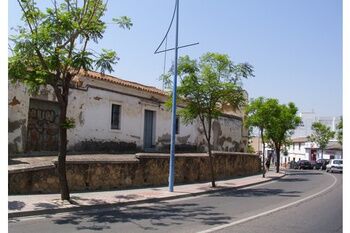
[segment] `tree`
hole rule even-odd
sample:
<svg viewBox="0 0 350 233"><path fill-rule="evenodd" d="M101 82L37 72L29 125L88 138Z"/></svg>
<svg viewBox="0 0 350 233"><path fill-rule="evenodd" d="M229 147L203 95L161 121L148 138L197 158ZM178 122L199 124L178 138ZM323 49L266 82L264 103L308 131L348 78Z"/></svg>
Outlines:
<svg viewBox="0 0 350 233"><path fill-rule="evenodd" d="M18 34L10 37L11 42L15 45L12 49L12 56L9 58L8 69L10 79L14 82L19 81L27 85L31 92L37 92L42 85L48 85L52 87L60 107L59 124L59 139L58 172L62 200L70 200L69 190L67 182L66 173L67 129L74 126L74 122L67 117L67 111L69 91L73 78L83 70L90 70L94 67L101 70L101 73L113 71L112 65L117 63L118 58L114 51L102 49L100 54L88 49L88 45L92 42L96 43L102 38L106 27L106 23L102 21L102 17L106 11L106 3L102 0L85 0L79 3L78 0L64 0L59 3L55 0L52 1L52 6L43 10L39 8L34 0L17 0L22 12L22 19L24 22L24 26L18 26L17 30ZM124 16L118 19L112 20L121 27L130 29L132 25L131 20Z"/></svg>
<svg viewBox="0 0 350 233"><path fill-rule="evenodd" d="M253 127L249 127L248 125L244 125L248 128L248 140L247 153L256 153L256 152L253 146L252 145L252 140L254 136L253 135Z"/></svg>
<svg viewBox="0 0 350 233"><path fill-rule="evenodd" d="M340 122L337 124L336 129L336 135L337 139L340 144L341 145L342 145L343 139L343 119L341 116Z"/></svg>
<svg viewBox="0 0 350 233"><path fill-rule="evenodd" d="M183 101L185 106L178 111L184 122L188 124L193 122L198 119L202 126L207 143L211 175L211 181L212 187L215 187L215 175L213 165L211 138L212 120L218 118L222 113L222 106L229 105L235 110L239 109L246 104L246 98L245 93L240 84L241 78L247 78L253 75L253 68L250 64L246 63L234 65L227 55L215 53L206 53L200 57L199 61L191 59L188 56L180 57L178 65L178 74L180 78L180 83L177 89L178 98ZM171 106L171 97L166 105Z"/></svg>
<svg viewBox="0 0 350 233"><path fill-rule="evenodd" d="M265 142L266 144L265 135L265 131L268 127L271 114L275 114L271 111L275 109L271 106L278 104L277 100L275 99L265 99L264 97L260 97L256 99L250 102L250 103L246 108L246 115L247 115L245 123L247 127L255 127L259 129L260 135L262 141L263 147L263 152L262 156L263 160L263 175L261 176L265 177Z"/></svg>
<svg viewBox="0 0 350 233"><path fill-rule="evenodd" d="M321 150L321 158L323 158L323 152L327 145L330 139L331 139L335 136L335 132L331 131L330 127L327 126L319 122L314 122L312 125L311 130L312 128L313 132L309 137L308 135L308 140L309 140L318 144L318 145Z"/></svg>
<svg viewBox="0 0 350 233"><path fill-rule="evenodd" d="M268 122L266 130L266 135L267 139L271 141L275 150L277 158L277 162L276 171L278 174L280 163L280 155L281 149L288 141L293 129L295 129L301 122L301 118L296 115L298 110L294 103L289 103L288 105L280 104L277 99L273 99L268 107L271 112Z"/></svg>

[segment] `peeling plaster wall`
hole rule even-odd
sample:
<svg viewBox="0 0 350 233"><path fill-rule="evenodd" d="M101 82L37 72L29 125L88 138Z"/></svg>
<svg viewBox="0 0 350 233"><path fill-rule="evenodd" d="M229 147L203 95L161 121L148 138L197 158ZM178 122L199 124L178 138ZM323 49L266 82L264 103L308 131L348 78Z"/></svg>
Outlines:
<svg viewBox="0 0 350 233"><path fill-rule="evenodd" d="M12 84L14 83L9 82L8 87L8 140L9 154L21 153L25 150L27 135L28 115L30 98L41 99L39 100L56 101L54 93L53 95L53 90L48 87L42 87L39 91L39 95L34 95L30 94L27 88L23 84L19 83Z"/></svg>
<svg viewBox="0 0 350 233"><path fill-rule="evenodd" d="M242 119L235 117L219 117L218 119L214 120L212 124L211 139L211 143L213 147L213 150L225 151L236 152L245 152L245 147L242 143L242 130L243 126ZM207 144L202 125L198 120L197 123L197 133L196 142L198 146L202 150L207 150Z"/></svg>
<svg viewBox="0 0 350 233"><path fill-rule="evenodd" d="M68 130L68 150L79 152L131 152L143 150L144 134L144 114L145 110L155 111L155 122L154 143L156 151L168 151L170 143L171 119L171 113L164 106L167 97L113 84L103 81L85 77L80 80L79 88L70 89L69 101L67 116L75 119L76 127ZM44 100L55 101L52 88L42 88L38 96L31 96L23 84L9 84L8 108L9 114L9 148L12 153L18 153L25 152L26 131L30 97ZM242 138L242 120L235 118L221 117L214 121L212 131L212 143L215 150L230 151L241 151L240 146ZM177 151L204 151L206 147L206 142L200 122L196 121L192 124L188 125L183 124L180 117L179 133L176 137ZM112 104L117 104L121 106L121 130L111 129L111 112Z"/></svg>

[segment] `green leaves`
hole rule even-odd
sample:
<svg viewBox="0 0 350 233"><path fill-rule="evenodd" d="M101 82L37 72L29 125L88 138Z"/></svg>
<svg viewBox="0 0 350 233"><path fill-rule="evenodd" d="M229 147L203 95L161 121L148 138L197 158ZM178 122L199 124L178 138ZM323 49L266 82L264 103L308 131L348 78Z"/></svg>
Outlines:
<svg viewBox="0 0 350 233"><path fill-rule="evenodd" d="M122 16L119 18L113 18L112 21L118 25L120 26L118 27L125 29L129 29L130 31L130 29L133 25L133 23L132 23L130 18L126 16Z"/></svg>
<svg viewBox="0 0 350 233"><path fill-rule="evenodd" d="M97 69L100 69L101 73L105 73L106 69L108 72L112 72L113 70L112 64L116 64L119 59L117 56L115 51L103 49L102 52L96 61L96 65Z"/></svg>
<svg viewBox="0 0 350 233"><path fill-rule="evenodd" d="M297 109L293 102L287 105L279 104L279 101L276 99L266 99L263 97L259 97L251 102L246 109L246 115L247 115L245 123L247 127L256 127L265 132L265 136L274 143L274 147L278 147L279 148L283 145L287 145L289 142L289 137L294 129L301 123L301 118L297 116Z"/></svg>
<svg viewBox="0 0 350 233"><path fill-rule="evenodd" d="M338 141L342 146L343 138L343 119L341 116L340 122L337 124L336 129L336 136Z"/></svg>
<svg viewBox="0 0 350 233"><path fill-rule="evenodd" d="M34 90L34 85L60 85L63 83L68 83L81 69L86 70L91 70L95 67L103 73L113 71L113 67L119 59L114 51L103 49L101 53L93 51L89 49L89 44L92 40L97 43L103 36L106 25L102 18L106 10L106 3L102 0L86 0L80 2L75 0L70 0L52 1L52 6L45 9L40 9L33 0L18 0L19 5L22 10L22 16L25 26L17 29L17 35L10 36L10 40L13 45L12 54L9 60L9 73L10 79L22 81L30 86ZM115 21L120 27L129 29L132 25L130 18L123 16Z"/></svg>
<svg viewBox="0 0 350 233"><path fill-rule="evenodd" d="M331 131L330 127L327 126L319 122L313 122L311 130L312 128L313 132L308 138L311 141L317 143L320 149L323 150L325 149L330 139L331 139L335 136L335 132Z"/></svg>
<svg viewBox="0 0 350 233"><path fill-rule="evenodd" d="M246 104L246 92L238 85L230 81L230 77L235 75L232 69L233 63L226 54L207 53L200 57L199 61L192 59L188 56L179 57L178 68L178 74L180 78L180 83L177 89L177 93L180 100L184 102L185 107L180 109L179 113L185 123L189 123L198 118L198 117L203 120L209 120L218 118L222 114L224 106L229 106L233 110L237 110ZM163 76L163 78L169 85L170 71L168 74ZM171 101L168 101L167 105L171 105Z"/></svg>
<svg viewBox="0 0 350 233"><path fill-rule="evenodd" d="M268 128L266 129L267 137L273 141L275 145L275 147L280 148L286 141L291 134L293 129L295 129L301 122L301 118L297 114L298 108L292 103L287 104L289 105L279 104L277 99L268 106L271 112Z"/></svg>
<svg viewBox="0 0 350 233"><path fill-rule="evenodd" d="M64 122L63 122L61 126L66 129L70 129L75 128L75 124L76 126L74 118L69 118L67 117Z"/></svg>

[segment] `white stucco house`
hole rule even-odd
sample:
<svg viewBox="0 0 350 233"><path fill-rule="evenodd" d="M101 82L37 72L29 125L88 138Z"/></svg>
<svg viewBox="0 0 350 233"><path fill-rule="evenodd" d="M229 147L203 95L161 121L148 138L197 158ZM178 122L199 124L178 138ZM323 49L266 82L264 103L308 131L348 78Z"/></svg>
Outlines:
<svg viewBox="0 0 350 233"><path fill-rule="evenodd" d="M116 153L138 151L167 151L170 143L170 136L171 114L164 106L168 93L154 87L148 86L95 72L89 71L76 76L69 94L68 117L73 118L76 124L74 129L68 130L68 151L73 152L95 152L102 151ZM58 148L58 120L59 108L53 90L49 87L42 87L38 95L31 95L23 84L19 83L13 84L9 82L8 109L8 122L9 126L8 139L9 150L10 154L55 152ZM230 110L229 105L222 109L223 115L213 122L212 131L212 142L215 150L230 151L246 151L247 139L247 132L243 125L243 113ZM187 125L182 123L181 118L177 118L177 126L176 145L177 151L203 151L205 147L205 139L201 125L197 122Z"/></svg>
<svg viewBox="0 0 350 233"><path fill-rule="evenodd" d="M322 152L317 144L308 140L307 137L299 137L297 138L292 138L292 143L293 144L288 147L288 154L285 158L288 162L293 160L294 159L296 160L294 161L303 160L307 160L314 161L318 159L324 158L325 159L341 159L342 157L342 146L335 140L331 140L328 144L326 148L323 152L323 156L322 157Z"/></svg>
<svg viewBox="0 0 350 233"><path fill-rule="evenodd" d="M316 143L309 141L307 137L295 137L291 139L292 143L287 149L287 154L284 154L284 151L281 151L280 160L281 164L287 164L292 161L305 160L314 161L321 158L328 159L343 159L342 150L342 146L335 140L331 140L328 144L326 148L323 152L323 157L321 151ZM252 144L255 150L256 151L261 153L262 147L261 139L259 137L255 137ZM265 146L265 156L267 157L271 153L272 158L277 159L273 149L269 148L267 143Z"/></svg>

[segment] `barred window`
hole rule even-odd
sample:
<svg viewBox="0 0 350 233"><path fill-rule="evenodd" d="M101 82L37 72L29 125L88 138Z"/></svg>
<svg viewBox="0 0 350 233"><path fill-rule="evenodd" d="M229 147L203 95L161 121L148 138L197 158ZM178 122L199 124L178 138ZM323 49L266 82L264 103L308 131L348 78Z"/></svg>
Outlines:
<svg viewBox="0 0 350 233"><path fill-rule="evenodd" d="M180 123L179 116L176 116L176 134L179 134L180 127Z"/></svg>
<svg viewBox="0 0 350 233"><path fill-rule="evenodd" d="M116 129L120 130L120 119L121 107L120 105L112 104L111 123L111 129Z"/></svg>

